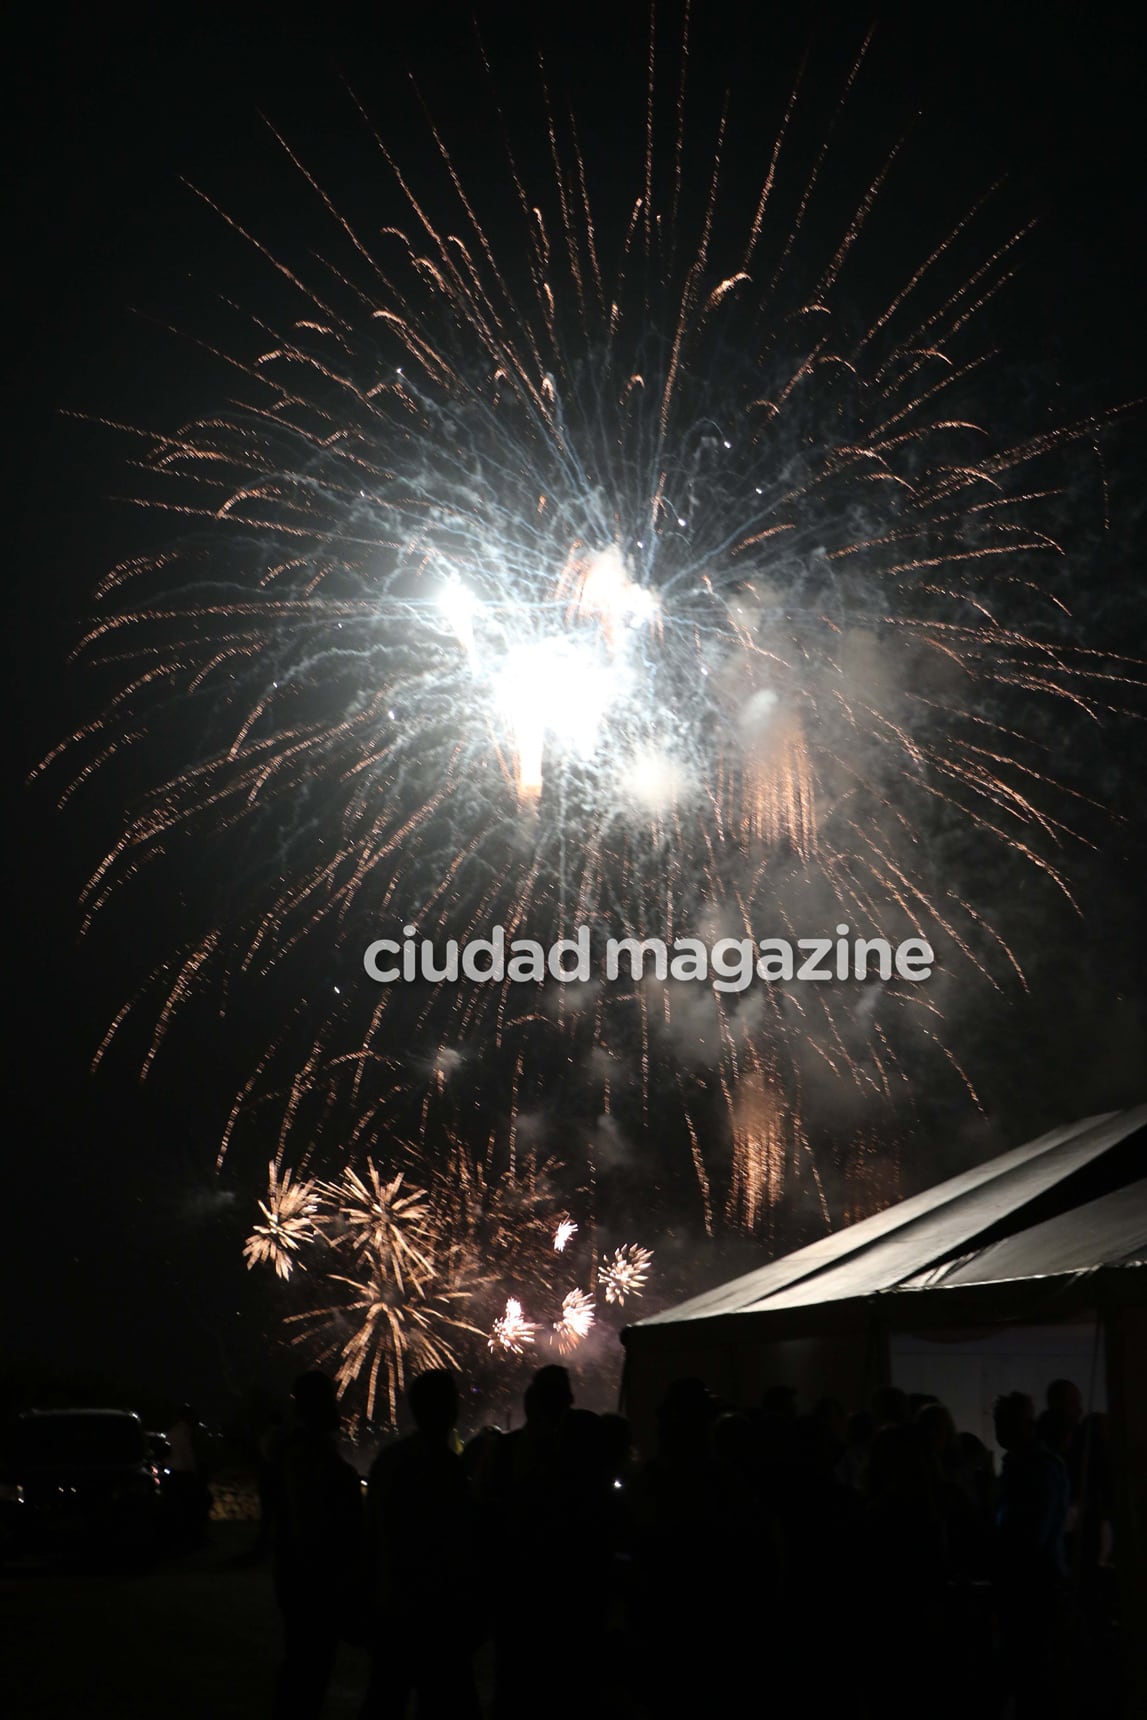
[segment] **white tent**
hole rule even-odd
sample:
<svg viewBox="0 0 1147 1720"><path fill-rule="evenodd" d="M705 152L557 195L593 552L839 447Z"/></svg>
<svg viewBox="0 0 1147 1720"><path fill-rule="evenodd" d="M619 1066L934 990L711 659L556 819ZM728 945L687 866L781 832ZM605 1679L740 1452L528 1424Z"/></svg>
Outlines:
<svg viewBox="0 0 1147 1720"><path fill-rule="evenodd" d="M1144 1558L1147 1500L1147 1111L1146 1105L1064 1126L850 1227L629 1327L622 1335L626 1350L623 1400L641 1446L651 1443L656 1407L671 1380L695 1374L728 1402L751 1406L771 1383L793 1385L806 1405L829 1393L851 1407L866 1403L874 1386L888 1381L935 1393L951 1405L960 1423L982 1433L991 1394L1000 1389L1040 1390L1056 1375L1074 1377L1094 1407L1110 1411L1113 1467L1124 1483L1118 1506L1119 1566L1129 1605L1147 1616ZM1139 1669L1137 1689L1147 1691L1147 1668Z"/></svg>
<svg viewBox="0 0 1147 1720"><path fill-rule="evenodd" d="M979 1310L993 1323L1047 1310L1057 1322L1071 1302L1077 1318L1096 1307L1088 1286L1097 1271L1132 1269L1147 1253L1147 1208L1139 1182L1147 1166L1147 1105L1068 1125L625 1330L626 1396L634 1415L646 1417L670 1379L694 1372L733 1401L753 1401L765 1384L784 1382L818 1395L831 1390L852 1403L865 1398L870 1385L888 1377L887 1335L966 1316Z"/></svg>

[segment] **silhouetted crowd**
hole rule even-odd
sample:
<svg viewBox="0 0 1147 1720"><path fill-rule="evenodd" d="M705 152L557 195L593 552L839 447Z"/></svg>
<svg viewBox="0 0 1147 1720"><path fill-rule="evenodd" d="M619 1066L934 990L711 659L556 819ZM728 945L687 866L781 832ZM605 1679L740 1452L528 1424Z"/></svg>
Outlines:
<svg viewBox="0 0 1147 1720"><path fill-rule="evenodd" d="M382 1449L366 1487L338 1451L339 1417L333 1383L317 1372L296 1381L290 1422L266 1446L262 1498L286 1640L274 1703L277 1719L319 1715L341 1637L368 1645L372 1661L362 1720L404 1720L412 1697L419 1720L475 1720L482 1712L474 1664L492 1659L494 1720L604 1715L695 1716L790 1711L839 1716L1066 1715L1101 1714L1114 1659L1110 1487L1103 1415L1086 1415L1076 1386L1056 1380L1038 1417L1030 1397L1014 1392L996 1402L995 1426L1002 1464L937 1401L884 1387L859 1415L828 1399L800 1415L791 1391L773 1388L752 1413L721 1406L696 1378L675 1382L658 1411L656 1452L637 1462L625 1418L576 1408L565 1368L542 1367L524 1393L525 1424L510 1433L487 1427L462 1447L455 1433L460 1397L451 1372L424 1372L408 1389L415 1431Z"/></svg>

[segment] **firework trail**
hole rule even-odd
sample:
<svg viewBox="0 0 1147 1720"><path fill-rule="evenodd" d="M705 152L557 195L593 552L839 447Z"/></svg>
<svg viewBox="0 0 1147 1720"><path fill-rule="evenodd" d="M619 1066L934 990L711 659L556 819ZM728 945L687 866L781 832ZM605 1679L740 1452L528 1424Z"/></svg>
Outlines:
<svg viewBox="0 0 1147 1720"><path fill-rule="evenodd" d="M792 1138L794 1125L790 1110L781 1095L757 1074L747 1075L737 1090L733 1119L733 1172L730 1182L726 1217L756 1232L783 1195L786 1174L797 1156Z"/></svg>

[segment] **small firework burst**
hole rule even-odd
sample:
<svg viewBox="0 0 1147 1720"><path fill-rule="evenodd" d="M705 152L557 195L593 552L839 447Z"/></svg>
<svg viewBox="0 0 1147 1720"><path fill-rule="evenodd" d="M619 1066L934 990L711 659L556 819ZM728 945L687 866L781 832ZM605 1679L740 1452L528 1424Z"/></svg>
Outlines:
<svg viewBox="0 0 1147 1720"><path fill-rule="evenodd" d="M288 1279L296 1263L305 1270L297 1255L301 1248L315 1240L317 1234L316 1221L321 1210L315 1181L304 1178L292 1180L291 1170L280 1172L272 1162L269 1167L267 1199L258 1203L266 1222L255 1226L242 1249L249 1270L260 1264L271 1264L279 1278Z"/></svg>
<svg viewBox="0 0 1147 1720"><path fill-rule="evenodd" d="M494 1322L488 1342L491 1351L517 1355L521 1355L526 1347L534 1343L537 1326L524 1317L521 1303L513 1297L507 1299L504 1315L498 1317Z"/></svg>
<svg viewBox="0 0 1147 1720"><path fill-rule="evenodd" d="M563 1252L569 1242L579 1229L577 1223L568 1218L563 1218L558 1224L555 1231L553 1242L554 1251L559 1253Z"/></svg>
<svg viewBox="0 0 1147 1720"><path fill-rule="evenodd" d="M591 1295L579 1288L574 1288L563 1298L561 1318L554 1322L553 1328L559 1353L566 1354L576 1348L588 1334L595 1321L595 1305Z"/></svg>
<svg viewBox="0 0 1147 1720"><path fill-rule="evenodd" d="M606 1259L598 1276L604 1288L607 1303L622 1305L627 1296L640 1296L646 1284L653 1251L636 1244L626 1244L617 1248L611 1259Z"/></svg>
<svg viewBox="0 0 1147 1720"><path fill-rule="evenodd" d="M338 1182L321 1185L323 1194L333 1204L346 1228L347 1237L356 1256L371 1252L402 1293L409 1278L415 1287L423 1287L433 1274L433 1239L430 1203L424 1191L416 1187L403 1188L404 1176L401 1172L387 1181L372 1160L367 1162L365 1179L348 1167Z"/></svg>

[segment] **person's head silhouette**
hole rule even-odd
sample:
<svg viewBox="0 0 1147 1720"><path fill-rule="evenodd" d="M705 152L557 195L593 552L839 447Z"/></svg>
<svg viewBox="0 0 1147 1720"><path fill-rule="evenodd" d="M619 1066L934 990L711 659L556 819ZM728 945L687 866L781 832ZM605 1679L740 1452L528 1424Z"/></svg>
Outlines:
<svg viewBox="0 0 1147 1720"><path fill-rule="evenodd" d="M445 1439L453 1429L457 1419L459 1404L458 1388L453 1374L444 1368L421 1373L412 1381L407 1394L409 1407L417 1428L425 1436L439 1440Z"/></svg>
<svg viewBox="0 0 1147 1720"><path fill-rule="evenodd" d="M993 1416L997 1442L1004 1451L1010 1453L1022 1450L1034 1442L1036 1433L1034 1409L1031 1397L1017 1391L1002 1395L995 1402Z"/></svg>
<svg viewBox="0 0 1147 1720"><path fill-rule="evenodd" d="M333 1380L318 1370L305 1373L297 1378L292 1389L292 1397L296 1421L307 1431L314 1433L331 1433L337 1431L340 1421L336 1390Z"/></svg>
<svg viewBox="0 0 1147 1720"><path fill-rule="evenodd" d="M524 1409L527 1424L534 1427L555 1428L573 1404L573 1394L567 1369L559 1365L551 1364L538 1369L524 1394Z"/></svg>

